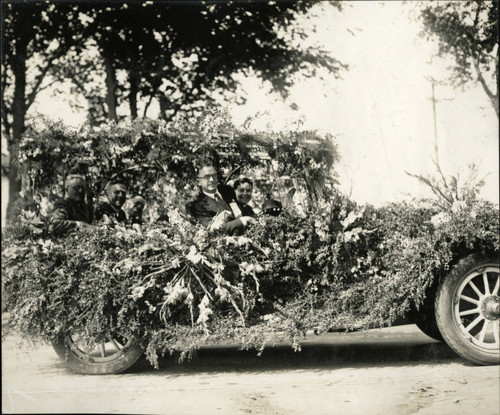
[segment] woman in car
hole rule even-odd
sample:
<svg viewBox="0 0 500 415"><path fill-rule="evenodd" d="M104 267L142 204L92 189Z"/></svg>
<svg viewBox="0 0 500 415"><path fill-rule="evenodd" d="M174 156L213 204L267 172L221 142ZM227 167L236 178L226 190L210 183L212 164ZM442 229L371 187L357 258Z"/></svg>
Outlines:
<svg viewBox="0 0 500 415"><path fill-rule="evenodd" d="M234 182L233 188L235 192L237 205L241 212L241 216L245 216L256 217L255 213L249 203L252 197L253 191L253 183L247 176L242 178L238 179Z"/></svg>

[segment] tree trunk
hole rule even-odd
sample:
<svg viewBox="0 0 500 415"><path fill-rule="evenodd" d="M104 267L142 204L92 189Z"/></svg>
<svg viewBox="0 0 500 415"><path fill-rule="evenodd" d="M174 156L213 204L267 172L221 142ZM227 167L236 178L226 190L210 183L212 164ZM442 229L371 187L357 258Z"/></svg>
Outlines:
<svg viewBox="0 0 500 415"><path fill-rule="evenodd" d="M106 72L106 101L108 108L108 120L117 122L117 114L116 109L117 105L116 94L116 78L111 55L106 49L103 53L104 61Z"/></svg>
<svg viewBox="0 0 500 415"><path fill-rule="evenodd" d="M137 98L139 82L138 75L136 68L133 66L129 71L129 80L130 86L129 99L129 103L131 115L132 119L136 119L138 115L137 106ZM132 65L135 65L133 62Z"/></svg>
<svg viewBox="0 0 500 415"><path fill-rule="evenodd" d="M13 101L13 112L12 135L8 146L10 158L9 165L9 198L7 208L7 220L11 219L13 204L18 197L21 190L21 181L18 177L17 161L17 155L14 150L14 144L19 142L25 129L26 104L25 100L26 90L26 56L27 42L22 38L18 40L17 49L17 53L12 64L13 71L15 79L15 85Z"/></svg>
<svg viewBox="0 0 500 415"><path fill-rule="evenodd" d="M474 68L475 68L478 79L486 94L490 100L491 104L493 107L498 119L499 115L499 109L498 80L496 87L497 93L495 96L488 86L484 78L480 68L478 58L473 59L474 64Z"/></svg>
<svg viewBox="0 0 500 415"><path fill-rule="evenodd" d="M165 97L162 95L161 94L159 98L160 114L160 118L166 120L167 118L167 112L169 109L169 104Z"/></svg>

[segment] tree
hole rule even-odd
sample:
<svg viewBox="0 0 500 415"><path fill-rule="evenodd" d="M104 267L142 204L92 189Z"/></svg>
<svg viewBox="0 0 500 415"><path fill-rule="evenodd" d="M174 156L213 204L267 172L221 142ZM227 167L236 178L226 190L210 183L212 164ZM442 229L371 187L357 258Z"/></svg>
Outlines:
<svg viewBox="0 0 500 415"><path fill-rule="evenodd" d="M14 200L20 190L21 184L17 174L16 152L15 147L26 127L26 116L38 93L51 86L51 82L47 82L47 74L65 54L72 45L77 45L85 36L77 18L76 9L68 4L60 4L56 7L47 3L40 3L2 2L1 6L2 20L2 66L1 89L2 115L2 131L7 137L10 156L9 179L9 200Z"/></svg>
<svg viewBox="0 0 500 415"><path fill-rule="evenodd" d="M430 38L437 38L439 42L439 55L452 57L455 61L450 79L454 86L465 85L470 82L479 82L487 95L498 117L499 113L499 87L498 83L499 61L499 51L498 38L499 34L498 1L475 0L471 1L437 2L437 4L425 3L420 15L424 26L424 31L421 35Z"/></svg>
<svg viewBox="0 0 500 415"><path fill-rule="evenodd" d="M11 160L9 201L14 200L21 188L17 175L15 147L26 127L28 111L41 89L57 86L69 79L73 84L72 94L78 93L88 98L91 123L96 124L119 119L118 107L127 101L132 118L146 115L152 102L158 102L162 118L169 119L180 111L191 111L202 108L218 92L232 95L237 89L236 73L255 74L285 97L297 74L314 77L319 66L338 76L347 66L320 50L305 50L300 48L300 40L307 36L307 29L298 27L294 23L298 17L305 16L315 2L279 1L220 2L214 1L179 2L157 2L145 1L117 2L78 1L68 2L2 2L2 128L8 137ZM336 1L327 4L341 10L341 3Z"/></svg>
<svg viewBox="0 0 500 415"><path fill-rule="evenodd" d="M317 2L286 1L229 2L139 2L121 3L83 2L78 4L80 12L84 14L90 36L87 40L89 47L99 51L99 59L87 59L84 54L63 63L52 72L73 79L78 91L105 108L107 119L118 120L116 108L127 101L131 117L144 116L155 99L160 107L161 118L169 119L178 112L203 108L217 91L229 96L237 90L238 83L235 77L236 73L254 74L270 84L273 90L286 96L297 75L314 76L319 66L338 76L346 66L322 51L313 49L307 50L300 48L299 41L307 36L306 29L293 24L297 18L305 15ZM104 81L101 88L89 90L89 78L97 72ZM340 2L328 2L330 6L340 9Z"/></svg>

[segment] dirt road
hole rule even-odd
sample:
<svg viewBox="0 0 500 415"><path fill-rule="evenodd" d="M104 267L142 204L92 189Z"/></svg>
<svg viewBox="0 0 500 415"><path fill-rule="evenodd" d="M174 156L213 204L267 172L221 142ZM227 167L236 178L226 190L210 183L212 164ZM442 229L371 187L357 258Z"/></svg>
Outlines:
<svg viewBox="0 0 500 415"><path fill-rule="evenodd" d="M359 333L313 336L304 344L302 352L296 353L287 345L266 349L262 357L230 346L211 347L200 350L192 362L180 364L168 358L162 361L163 368L156 372L144 360L125 374L109 376L85 376L73 373L58 358L49 345L27 350L19 349L17 337L8 336L2 344L2 413L139 413L224 415L251 414L267 415L326 414L467 414L500 415L500 370L498 366L481 367L468 364L453 354L445 344L434 342L412 325Z"/></svg>

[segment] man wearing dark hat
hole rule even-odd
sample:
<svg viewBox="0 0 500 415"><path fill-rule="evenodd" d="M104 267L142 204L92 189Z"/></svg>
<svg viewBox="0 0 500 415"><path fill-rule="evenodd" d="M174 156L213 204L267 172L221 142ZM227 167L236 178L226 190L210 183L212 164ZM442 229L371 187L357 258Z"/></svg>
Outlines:
<svg viewBox="0 0 500 415"><path fill-rule="evenodd" d="M273 199L268 199L263 203L262 208L261 210L263 214L266 214L272 216L279 216L282 211L282 206L281 202L278 201Z"/></svg>
<svg viewBox="0 0 500 415"><path fill-rule="evenodd" d="M204 162L199 170L197 179L200 190L198 197L192 202L185 206L189 214L206 227L213 229L219 229L228 234L233 234L242 233L246 227L255 222L254 218L247 216L242 216L236 219L235 214L229 205L236 201L234 191L230 186L224 185L219 185L218 174L216 168L208 162ZM219 225L214 218L218 215L222 215L223 219Z"/></svg>
<svg viewBox="0 0 500 415"><path fill-rule="evenodd" d="M125 185L120 182L114 182L107 185L106 192L107 200L99 203L94 212L95 221L100 221L105 223L114 222L125 223L127 219L126 214L122 208L126 198L126 190Z"/></svg>
<svg viewBox="0 0 500 415"><path fill-rule="evenodd" d="M48 228L49 232L55 235L62 235L77 228L89 227L92 220L92 210L85 201L86 187L86 182L84 176L73 174L68 176L65 183L66 187L67 198L57 200L49 217L48 224Z"/></svg>

